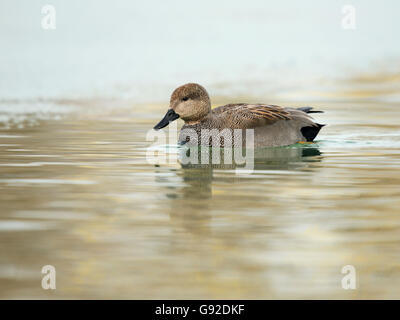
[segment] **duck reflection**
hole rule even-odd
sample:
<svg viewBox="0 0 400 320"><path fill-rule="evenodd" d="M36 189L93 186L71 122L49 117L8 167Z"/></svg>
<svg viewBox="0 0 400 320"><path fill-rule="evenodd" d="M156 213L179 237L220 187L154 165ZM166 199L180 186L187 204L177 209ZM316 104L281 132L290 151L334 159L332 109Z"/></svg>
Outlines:
<svg viewBox="0 0 400 320"><path fill-rule="evenodd" d="M209 167L195 167L187 168L183 167L180 171L177 172L177 176L181 178L184 186L179 188L170 189L166 196L172 200L169 203L168 211L172 223L181 226L186 230L196 234L203 234L209 232L209 223L211 219L210 210L212 206L209 201L212 197L213 168Z"/></svg>
<svg viewBox="0 0 400 320"><path fill-rule="evenodd" d="M179 158L181 165L181 170L174 170L175 173L174 178L179 177L184 185L172 188L170 186L165 195L170 199L169 203L168 212L172 222L183 226L186 230L196 234L209 232L209 225L211 218L211 214L215 194L213 194L213 184L220 182L244 183L252 178L250 174L260 172L267 175L266 170L302 170L308 168L310 164L322 161L322 155L318 148L313 146L295 147L267 148L254 150L253 163L253 170L242 175L240 171L233 171L234 170L246 167L246 164L237 164L233 161L225 161L227 155L232 157L232 154L226 153L224 149L219 149L217 157L214 151L210 148L189 148L182 149ZM222 172L221 170L231 171L233 175L223 176L219 175L215 176L214 171ZM204 160L196 163L187 163L187 158L196 158ZM213 153L214 152L214 160L219 156L219 162L213 161ZM172 180L169 185L173 185Z"/></svg>
<svg viewBox="0 0 400 320"><path fill-rule="evenodd" d="M321 153L318 147L312 146L306 147L279 147L271 148L245 149L242 155L242 149L204 148L182 148L180 152L179 159L182 169L189 169L193 168L200 169L238 169L242 168L251 173L258 170L273 169L277 170L288 169L296 169L306 167L312 162L321 161ZM241 174L241 169L236 172Z"/></svg>

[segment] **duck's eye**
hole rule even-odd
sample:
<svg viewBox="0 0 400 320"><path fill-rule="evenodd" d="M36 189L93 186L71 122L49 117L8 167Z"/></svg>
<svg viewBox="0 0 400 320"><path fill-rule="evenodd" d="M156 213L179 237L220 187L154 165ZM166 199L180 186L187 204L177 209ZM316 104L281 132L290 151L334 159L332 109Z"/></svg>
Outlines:
<svg viewBox="0 0 400 320"><path fill-rule="evenodd" d="M189 97L185 97L181 99L184 101L188 101L189 99Z"/></svg>

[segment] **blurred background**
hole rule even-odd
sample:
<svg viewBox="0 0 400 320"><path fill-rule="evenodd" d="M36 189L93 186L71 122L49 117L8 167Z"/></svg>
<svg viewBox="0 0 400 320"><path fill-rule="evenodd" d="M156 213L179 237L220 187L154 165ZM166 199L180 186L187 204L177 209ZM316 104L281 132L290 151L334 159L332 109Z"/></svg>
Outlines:
<svg viewBox="0 0 400 320"><path fill-rule="evenodd" d="M209 1L1 0L0 5L0 225L0 298L213 298L399 298L400 270L398 209L400 204L400 135L399 120L400 92L400 6L398 1L358 0L348 1ZM231 102L260 102L290 106L314 106L325 111L317 120L328 125L322 131L316 144L261 151L253 174L238 177L231 168L184 168L178 162L156 167L146 162L146 149L153 143L146 140L146 133L164 116L172 89L187 82L198 82L208 89L214 106ZM50 264L57 269L57 290L42 290L41 267ZM341 268L348 264L356 266L358 283L357 290L343 290ZM44 29L42 7L49 4L55 7L56 29ZM177 154L176 145L160 146L159 152Z"/></svg>
<svg viewBox="0 0 400 320"><path fill-rule="evenodd" d="M323 85L325 90L335 80L343 80L360 73L373 74L383 72L396 73L399 68L400 45L394 32L400 28L398 1L353 1L349 4L355 8L355 29L343 29L342 20L349 14L341 11L347 3L335 0L324 3L308 0L302 2L285 0L278 3L253 0L247 3L240 1L197 2L191 1L150 1L145 3L137 1L51 1L56 10L56 30L46 30L41 27L42 18L41 7L49 3L45 1L4 1L0 5L1 36L2 40L0 98L4 99L73 98L129 98L138 102L165 101L173 88L185 82L194 81L204 84L214 95L227 94L274 94L295 99L312 97Z"/></svg>

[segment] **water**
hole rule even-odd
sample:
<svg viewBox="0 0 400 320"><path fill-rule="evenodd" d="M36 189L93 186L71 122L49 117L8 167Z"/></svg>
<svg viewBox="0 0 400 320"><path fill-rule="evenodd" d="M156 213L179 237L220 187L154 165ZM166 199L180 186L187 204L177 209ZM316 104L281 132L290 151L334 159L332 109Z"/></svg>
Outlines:
<svg viewBox="0 0 400 320"><path fill-rule="evenodd" d="M383 34L399 21L383 18L390 12L373 1L364 6L359 3L359 30L344 35L335 16L341 7L324 9L309 1L296 18L299 35L311 35L308 43L279 41L279 17L291 17L299 8L284 3L268 9L257 2L245 12L237 2L231 9L234 14L227 15L223 3L209 16L207 6L196 8L208 22L196 24L189 18L178 20L193 4L170 12L169 29L175 37L163 43L159 31L166 21L163 6L152 12L158 19L147 19L148 5L116 1L114 16L104 1L75 10L75 6L56 2L59 20L56 33L48 34L34 28L38 18L30 15L40 3L32 1L18 8L10 2L2 2L2 22L8 27L0 29L8 49L1 58L0 124L0 298L121 298L184 299L271 298L400 298L400 216L400 128L399 123L400 85L398 45ZM230 167L186 168L177 161L158 166L146 162L146 150L153 143L146 140L146 133L164 116L171 89L188 80L201 81L209 90L215 106L230 102L266 102L288 106L312 105L326 112L314 116L321 123L326 123L315 144L258 150L254 172L239 175ZM57 272L57 290L43 290L41 269L44 265L54 265ZM344 265L353 265L357 272L357 290L342 290L342 271ZM221 54L223 48L234 49L240 39L260 48L250 54ZM196 27L196 44L190 44L190 33L180 28L184 22ZM332 22L317 32L313 26L331 16ZM268 54L269 42L286 47L281 51ZM179 152L175 144L160 149L172 154ZM257 29L268 41L259 44L259 36L249 37ZM287 24L281 35L289 36L296 28ZM118 34L114 22L125 21L126 27ZM364 20L374 15L375 26L365 27ZM318 45L329 29L332 41ZM187 57L178 56L184 41L187 46ZM249 23L236 24L243 13ZM130 31L137 37L143 37L129 43ZM76 22L69 28L63 28L67 20ZM95 39L99 25L104 35ZM268 14L271 19L265 26L262 19ZM211 41L214 51L203 47ZM215 29L214 37L202 37ZM196 53L206 54L200 63ZM164 56L159 61L160 49L162 43ZM81 18L73 20L71 14L78 14ZM368 46L372 38L378 45Z"/></svg>
<svg viewBox="0 0 400 320"><path fill-rule="evenodd" d="M157 166L148 164L145 159L146 149L151 143L144 140L147 131L163 113L163 106L154 106L159 115L142 111L116 112L100 118L72 114L60 120L41 120L37 125L1 130L0 135L0 197L1 201L0 240L2 254L0 258L0 284L2 298L264 298L398 298L400 263L399 245L400 223L398 212L400 201L400 132L398 124L398 104L369 104L351 105L336 103L326 107L324 115L317 115L318 119L329 124L321 133L319 142L313 145L266 149L264 157L257 158L254 174L237 175L231 168L182 168L179 163ZM341 267L354 264L358 271L359 289L349 292L341 288ZM47 264L55 265L57 272L57 290L51 293L40 288L41 267Z"/></svg>

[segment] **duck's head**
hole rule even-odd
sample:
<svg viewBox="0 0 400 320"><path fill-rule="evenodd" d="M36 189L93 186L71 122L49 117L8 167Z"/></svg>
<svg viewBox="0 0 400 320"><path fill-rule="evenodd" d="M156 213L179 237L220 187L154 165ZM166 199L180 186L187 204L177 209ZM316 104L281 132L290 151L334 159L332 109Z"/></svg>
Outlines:
<svg viewBox="0 0 400 320"><path fill-rule="evenodd" d="M175 89L171 96L169 108L164 118L153 128L157 130L166 127L171 122L179 118L183 119L187 124L195 123L205 117L211 111L211 105L209 96L206 90L198 84L194 83L189 83Z"/></svg>

